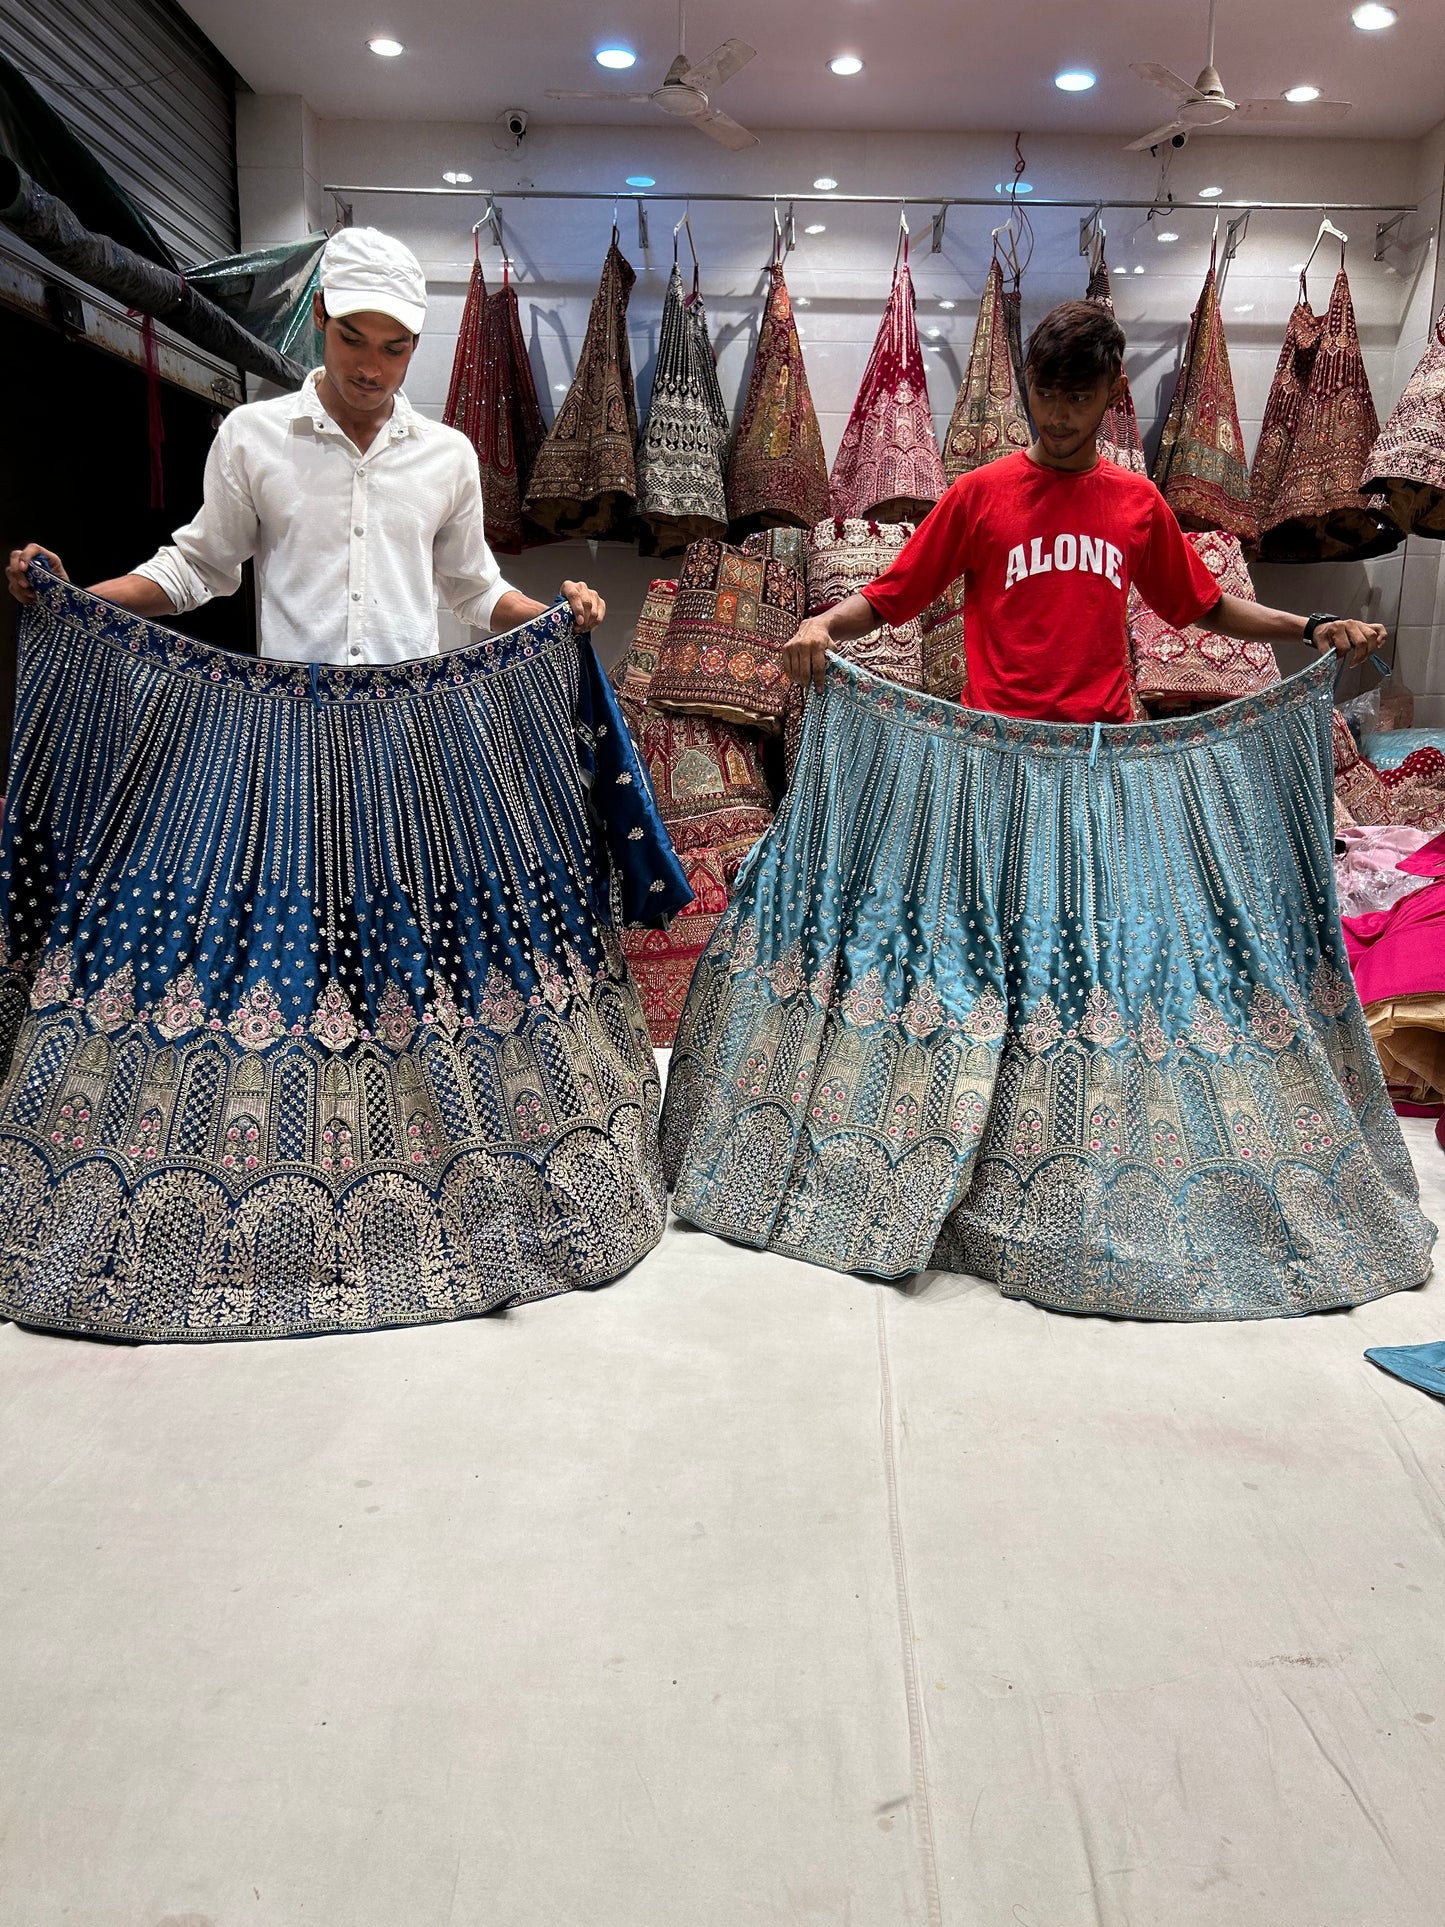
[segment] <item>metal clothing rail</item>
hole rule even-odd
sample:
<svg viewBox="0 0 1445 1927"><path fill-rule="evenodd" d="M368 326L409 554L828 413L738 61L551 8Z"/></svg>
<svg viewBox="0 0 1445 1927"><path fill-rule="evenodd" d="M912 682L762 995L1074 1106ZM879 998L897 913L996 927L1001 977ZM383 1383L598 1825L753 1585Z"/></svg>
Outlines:
<svg viewBox="0 0 1445 1927"><path fill-rule="evenodd" d="M1351 203L1339 201L1220 200L1182 202L1168 199L1056 198L1011 195L965 196L907 194L761 193L644 189L608 190L574 190L361 184L326 185L324 191L337 198L348 194L457 197L488 200L561 200L609 202L656 201L776 204L820 202L825 204L996 208L1015 204L1023 211L1045 208L1072 210L1108 209L1210 214L1220 210L1410 214L1418 211L1418 204L1395 200L1382 203Z"/></svg>

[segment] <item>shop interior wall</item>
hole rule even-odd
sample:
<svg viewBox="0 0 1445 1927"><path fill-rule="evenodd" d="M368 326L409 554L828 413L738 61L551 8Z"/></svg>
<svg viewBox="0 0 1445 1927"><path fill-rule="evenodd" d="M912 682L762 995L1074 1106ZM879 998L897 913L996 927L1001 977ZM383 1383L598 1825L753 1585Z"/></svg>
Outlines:
<svg viewBox="0 0 1445 1927"><path fill-rule="evenodd" d="M239 159L243 226L248 244L334 217L323 182L437 186L445 169L466 169L478 186L621 188L628 173L654 175L649 247L639 247L635 209L625 202L617 211L623 250L638 272L629 325L640 398L649 392L675 221L689 191L801 192L823 174L858 194L988 194L1012 171L1012 137L939 133L768 133L759 148L733 156L688 129L536 126L520 151L493 125L318 121L297 97L241 98ZM1445 126L1423 141L1369 142L1197 137L1172 159L1162 188L1179 206L1151 221L1138 211L1105 211L1116 304L1130 342L1128 367L1152 455L1210 250L1214 218L1197 189L1217 183L1227 199L1419 203L1380 262L1374 261L1376 214L1336 217L1351 237L1346 259L1376 404L1383 418L1415 364L1440 301L1435 241L1445 163ZM899 224L895 208L799 205L787 271L829 458L840 440L887 295ZM572 376L612 221L608 203L504 202L505 233L544 411L555 409ZM1291 607L1366 613L1399 629L1400 664L1436 719L1445 721L1445 649L1432 646L1444 618L1437 544L1418 543L1374 564L1258 570L1260 593ZM1318 213L1255 214L1225 282L1223 304L1245 442L1252 453L1302 261L1316 237ZM386 227L416 248L431 284L432 308L407 388L424 413L442 413L482 201L353 195L354 220ZM928 209L913 209L911 258L935 420L946 425L967 357L1000 206L950 211L941 252L931 253ZM735 407L751 359L772 233L771 208L695 202L690 210L724 394ZM1023 140L1035 196L1147 199L1162 184L1156 161L1124 153L1114 139L1048 137ZM623 648L650 575L664 571L624 548L537 550L506 565L514 581L542 595L568 571L600 583L611 603L603 654ZM1083 292L1078 213L1033 209L1033 252L1023 282L1026 328L1057 301ZM1326 302L1339 251L1324 245L1309 278L1315 305ZM498 250L483 246L484 267L499 273Z"/></svg>

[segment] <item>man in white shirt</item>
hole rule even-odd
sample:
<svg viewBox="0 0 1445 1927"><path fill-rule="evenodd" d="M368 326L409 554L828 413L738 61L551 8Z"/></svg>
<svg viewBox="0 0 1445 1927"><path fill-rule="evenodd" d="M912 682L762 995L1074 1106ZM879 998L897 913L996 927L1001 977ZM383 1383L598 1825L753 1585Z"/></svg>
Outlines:
<svg viewBox="0 0 1445 1927"><path fill-rule="evenodd" d="M425 318L427 291L420 265L404 245L373 228L340 229L324 250L314 318L322 331L324 365L293 395L241 406L224 419L208 457L201 509L151 560L129 574L93 585L93 593L145 617L165 619L237 590L246 560L257 561L261 654L267 657L348 665L382 664L438 653L437 596L469 627L499 631L521 624L546 608L505 582L486 541L477 454L463 434L417 414L401 390ZM64 576L59 556L34 543L10 554L6 580L17 601L33 600L25 570L36 555ZM561 584L579 631L590 631L606 614L602 599L583 582Z"/></svg>

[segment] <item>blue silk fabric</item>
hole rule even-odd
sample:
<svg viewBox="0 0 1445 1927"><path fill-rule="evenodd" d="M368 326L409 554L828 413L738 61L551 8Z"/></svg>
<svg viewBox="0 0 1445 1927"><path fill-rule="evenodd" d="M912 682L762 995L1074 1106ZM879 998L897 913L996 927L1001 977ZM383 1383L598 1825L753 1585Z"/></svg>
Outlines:
<svg viewBox="0 0 1445 1927"><path fill-rule="evenodd" d="M36 1325L132 1338L193 1339L293 1334L450 1318L613 1278L653 1246L663 1225L654 1055L611 925L664 920L691 897L609 685L564 607L467 651L380 668L351 669L239 658L185 639L37 571L38 603L25 614L9 806L0 847L0 1063L0 1313Z"/></svg>
<svg viewBox="0 0 1445 1927"><path fill-rule="evenodd" d="M783 810L740 874L734 901L699 963L676 1040L663 1116L664 1167L679 1215L719 1235L841 1269L894 1279L933 1265L971 1272L1050 1308L1177 1320L1262 1317L1353 1305L1424 1279L1433 1238L1348 971L1335 901L1332 856L1331 662L1200 718L1102 729L1017 721L913 694L830 658L823 697L810 700L798 765Z"/></svg>
<svg viewBox="0 0 1445 1927"><path fill-rule="evenodd" d="M1445 1341L1411 1346L1367 1348L1365 1358L1384 1371L1441 1399L1445 1399Z"/></svg>

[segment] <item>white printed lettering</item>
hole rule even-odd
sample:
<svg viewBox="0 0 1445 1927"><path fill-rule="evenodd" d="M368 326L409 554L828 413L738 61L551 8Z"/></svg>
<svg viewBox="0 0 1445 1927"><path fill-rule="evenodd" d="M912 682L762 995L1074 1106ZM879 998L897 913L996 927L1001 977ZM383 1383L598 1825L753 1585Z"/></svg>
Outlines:
<svg viewBox="0 0 1445 1927"><path fill-rule="evenodd" d="M1032 576L1052 571L1053 565L1052 560L1044 558L1042 554L1042 538L1034 537L1031 541L1030 567L1029 572Z"/></svg>
<svg viewBox="0 0 1445 1927"><path fill-rule="evenodd" d="M1010 549L1007 565L1006 578L1004 587L1007 592L1017 581L1027 578L1029 571L1024 549L1021 544Z"/></svg>
<svg viewBox="0 0 1445 1927"><path fill-rule="evenodd" d="M1053 566L1060 572L1073 571L1076 566L1078 544L1074 535L1062 533L1055 537L1053 548Z"/></svg>
<svg viewBox="0 0 1445 1927"><path fill-rule="evenodd" d="M1095 538L1081 534L1079 538L1079 559L1078 566L1080 570L1100 574L1105 574L1105 543L1103 538Z"/></svg>
<svg viewBox="0 0 1445 1927"><path fill-rule="evenodd" d="M1122 588L1121 572L1122 552L1118 547L1112 544L1106 544L1107 563L1106 574L1108 579L1113 586Z"/></svg>

